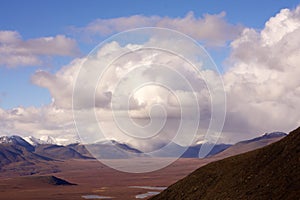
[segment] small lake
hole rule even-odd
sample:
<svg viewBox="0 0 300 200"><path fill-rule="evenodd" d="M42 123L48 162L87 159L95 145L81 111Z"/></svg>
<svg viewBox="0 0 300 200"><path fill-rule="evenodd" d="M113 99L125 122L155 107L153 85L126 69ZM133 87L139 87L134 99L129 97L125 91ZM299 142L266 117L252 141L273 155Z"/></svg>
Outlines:
<svg viewBox="0 0 300 200"><path fill-rule="evenodd" d="M114 197L105 196L93 195L83 195L82 198L87 199L113 199Z"/></svg>
<svg viewBox="0 0 300 200"><path fill-rule="evenodd" d="M145 193L136 195L135 198L138 199L142 199L153 196L158 194L162 191L166 189L168 187L164 187L146 186L130 186L127 188L136 188L140 189L151 190ZM94 199L113 199L114 197L107 196L93 195L83 195L82 198L85 199L93 200Z"/></svg>
<svg viewBox="0 0 300 200"><path fill-rule="evenodd" d="M167 187L162 187L148 186L129 186L129 188L137 188L149 190L160 190L161 191L167 189Z"/></svg>
<svg viewBox="0 0 300 200"><path fill-rule="evenodd" d="M134 197L137 199L142 199L153 196L158 194L162 191L166 189L168 187L162 187L146 186L129 186L129 188L138 188L148 190L157 190L155 191L148 191L147 193L139 194Z"/></svg>
<svg viewBox="0 0 300 200"><path fill-rule="evenodd" d="M161 192L154 191L150 191L148 192L143 194L139 194L134 197L137 199L142 199L156 195L160 193Z"/></svg>

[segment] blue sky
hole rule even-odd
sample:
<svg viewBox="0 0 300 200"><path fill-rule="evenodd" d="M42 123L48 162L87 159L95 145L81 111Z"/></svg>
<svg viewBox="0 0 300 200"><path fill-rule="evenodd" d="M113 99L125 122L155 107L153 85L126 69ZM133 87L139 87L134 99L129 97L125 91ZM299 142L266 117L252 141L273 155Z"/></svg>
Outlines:
<svg viewBox="0 0 300 200"><path fill-rule="evenodd" d="M110 0L96 1L76 1L66 0L62 2L58 0L48 1L29 0L25 2L16 0L7 1L2 0L0 18L1 29L19 30L25 38L37 37L43 35L51 35L64 32L69 25L83 26L95 19L100 18L114 18L122 16L127 16L140 14L148 16L153 15L176 17L184 16L188 11L194 11L198 17L206 13L214 14L224 11L227 13L227 19L233 23L241 23L248 27L261 28L269 18L283 8L293 8L300 2L295 0L286 1L282 0L274 1L270 0L258 1L230 1L226 0L222 1L215 0L211 1L206 0L185 2L181 0L176 0L162 1L158 0L148 1L135 0L127 1Z"/></svg>
<svg viewBox="0 0 300 200"><path fill-rule="evenodd" d="M41 37L54 36L58 34L62 34L76 39L80 50L83 54L87 54L94 46L97 42L101 42L101 37L93 43L88 43L82 40L78 34L74 34L70 29L71 26L78 27L83 27L98 18L107 19L137 15L153 16L152 15L175 17L184 17L189 11L193 11L196 17L200 17L207 13L212 14L217 14L223 11L226 11L226 19L229 23L236 24L240 24L244 26L259 29L263 28L265 22L282 8L294 8L299 1L285 1L281 0L277 1L220 1L216 0L212 1L188 1L176 0L162 1L158 0L150 1L142 1L138 0L126 1L118 1L114 0L104 1L73 1L69 0L61 1L57 0L51 1L44 1L34 0L28 1L8 0L10 1L2 0L0 11L0 30L9 30L19 32L24 40ZM27 67L17 67L10 69L1 65L0 72L0 107L7 109L19 106L39 106L49 104L51 97L47 89L41 88L32 84L30 80L31 75L41 67L37 66ZM74 58L72 57L58 57L52 57L50 66L41 68L54 72ZM209 49L210 53L219 66L228 54L229 50L226 46L220 49Z"/></svg>

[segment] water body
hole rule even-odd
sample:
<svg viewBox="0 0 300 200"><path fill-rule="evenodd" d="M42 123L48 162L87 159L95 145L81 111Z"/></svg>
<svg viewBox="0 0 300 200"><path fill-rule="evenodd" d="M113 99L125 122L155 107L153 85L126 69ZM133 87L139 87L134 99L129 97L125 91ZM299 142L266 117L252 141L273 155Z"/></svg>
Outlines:
<svg viewBox="0 0 300 200"><path fill-rule="evenodd" d="M105 196L93 195L83 195L82 198L87 199L113 199L114 197Z"/></svg>
<svg viewBox="0 0 300 200"><path fill-rule="evenodd" d="M167 189L167 187L161 187L147 186L129 186L129 188L137 188L149 190L157 190L161 191Z"/></svg>
<svg viewBox="0 0 300 200"><path fill-rule="evenodd" d="M153 196L158 194L162 191L166 189L168 187L162 187L146 186L129 186L129 188L137 188L149 190L157 190L155 191L148 191L147 193L139 194L134 197L137 199L142 199Z"/></svg>
<svg viewBox="0 0 300 200"><path fill-rule="evenodd" d="M160 193L161 192L153 191L149 191L149 192L142 194L136 195L135 198L138 199L142 199L156 195Z"/></svg>

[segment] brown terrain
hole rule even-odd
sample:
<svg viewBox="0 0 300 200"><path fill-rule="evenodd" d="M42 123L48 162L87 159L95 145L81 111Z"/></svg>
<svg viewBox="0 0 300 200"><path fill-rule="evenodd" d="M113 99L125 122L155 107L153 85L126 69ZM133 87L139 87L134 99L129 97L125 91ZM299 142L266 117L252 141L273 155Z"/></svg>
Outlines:
<svg viewBox="0 0 300 200"><path fill-rule="evenodd" d="M88 195L97 195L98 199L101 197L113 197L113 199L136 199L136 195L145 193L157 190L139 188L130 186L143 186L166 187L183 178L198 168L212 162L228 156L228 154L222 155L217 155L207 158L202 159L194 158L181 158L168 167L155 172L139 174L134 174L119 172L104 165L98 161L82 155L78 151L74 152L70 147L58 147L55 145L46 145L33 149L14 144L12 145L6 145L6 153L0 152L2 159L8 163L0 165L0 199L7 200L21 200L47 199L51 200L60 199L69 200L84 199L83 196ZM230 155L245 151L249 145L253 148L258 148L277 140L284 136L271 138L261 138L257 140L248 141L243 145L239 144L237 149L234 145L228 149L234 148ZM125 162L130 162L130 159L114 159L114 162L120 163ZM59 159L55 159L55 154L59 154ZM47 155L48 157L41 156L40 154ZM3 159L9 156L9 159Z"/></svg>
<svg viewBox="0 0 300 200"><path fill-rule="evenodd" d="M194 159L184 158L186 159L180 159L168 167L155 172L142 174L133 174L120 172L105 166L96 160L69 160L62 162L52 162L51 165L54 165L61 172L47 174L47 172L42 172L43 175L23 176L14 177L12 173L1 173L0 188L0 199L6 200L47 199L51 200L60 199L82 199L82 195L95 195L115 197L114 199L135 199L135 195L147 192L149 190L136 188L129 188L129 186L167 186L184 177L196 169L208 163L210 159L206 160ZM45 175L53 175L76 185L56 185L43 181L43 179L38 177L42 177ZM31 177L37 177L34 179Z"/></svg>

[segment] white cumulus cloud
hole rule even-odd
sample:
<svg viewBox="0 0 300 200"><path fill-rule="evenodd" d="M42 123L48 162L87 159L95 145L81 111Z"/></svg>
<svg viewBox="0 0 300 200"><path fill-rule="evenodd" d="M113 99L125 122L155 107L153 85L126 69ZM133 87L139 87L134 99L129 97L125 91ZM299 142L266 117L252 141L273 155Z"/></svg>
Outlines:
<svg viewBox="0 0 300 200"><path fill-rule="evenodd" d="M300 70L299 66L300 60L300 5L295 10L283 9L278 14L267 21L263 30L258 31L248 28L244 29L242 35L231 43L232 52L228 62L230 66L229 70L224 75L224 81L228 99L227 122L225 126L225 131L237 133L231 137L244 138L259 133L278 130L288 132L300 125L300 113L296 111L300 109L300 78L299 80Z"/></svg>

